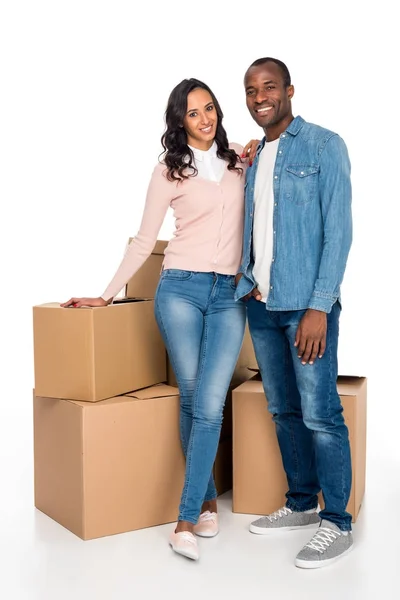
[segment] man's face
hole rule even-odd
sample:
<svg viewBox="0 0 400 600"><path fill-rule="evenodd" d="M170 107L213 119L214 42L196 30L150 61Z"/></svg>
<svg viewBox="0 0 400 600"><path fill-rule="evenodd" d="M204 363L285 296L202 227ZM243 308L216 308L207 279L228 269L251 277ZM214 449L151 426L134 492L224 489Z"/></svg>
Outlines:
<svg viewBox="0 0 400 600"><path fill-rule="evenodd" d="M285 87L282 74L280 68L274 62L268 62L262 65L249 68L245 76L246 103L250 113L253 118L259 126L266 130L272 128L283 131L292 119L291 101L294 91L293 85Z"/></svg>

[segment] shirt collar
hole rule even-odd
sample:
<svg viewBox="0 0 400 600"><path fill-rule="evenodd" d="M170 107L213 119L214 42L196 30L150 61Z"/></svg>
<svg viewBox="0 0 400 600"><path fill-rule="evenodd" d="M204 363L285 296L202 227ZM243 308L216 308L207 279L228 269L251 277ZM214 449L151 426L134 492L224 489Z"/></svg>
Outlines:
<svg viewBox="0 0 400 600"><path fill-rule="evenodd" d="M291 122L287 128L287 132L293 135L297 135L303 126L305 122L305 120L300 116L296 116Z"/></svg>
<svg viewBox="0 0 400 600"><path fill-rule="evenodd" d="M305 121L301 116L296 116L291 122L287 128L284 133L288 132L290 134L294 136L296 136L304 125ZM259 145L257 149L257 156L261 152L266 142L266 137L264 136ZM280 138L283 135L281 134Z"/></svg>
<svg viewBox="0 0 400 600"><path fill-rule="evenodd" d="M209 150L205 151L193 147L189 145L188 145L191 150L192 150L195 160L200 162L204 160L205 156L210 157L208 158L213 158L217 157L217 152L218 148L216 143L215 140Z"/></svg>

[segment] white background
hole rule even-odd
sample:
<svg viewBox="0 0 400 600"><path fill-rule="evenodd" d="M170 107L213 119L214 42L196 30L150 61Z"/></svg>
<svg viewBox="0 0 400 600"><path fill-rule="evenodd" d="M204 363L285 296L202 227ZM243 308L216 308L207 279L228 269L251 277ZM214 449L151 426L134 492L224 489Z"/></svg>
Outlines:
<svg viewBox="0 0 400 600"><path fill-rule="evenodd" d="M224 124L230 140L243 144L262 133L247 112L243 87L243 73L254 59L267 55L279 58L288 65L295 88L293 111L307 120L337 131L346 141L352 161L354 240L342 289L343 303L340 346L340 373L369 377L368 456L384 461L393 460L398 473L399 452L397 438L399 410L398 371L399 316L397 290L399 242L398 210L399 194L399 157L397 31L393 2L294 1L281 3L256 0L252 2L164 2L68 0L31 1L3 0L0 5L0 175L1 197L0 237L1 273L0 347L1 357L1 401L0 444L8 497L19 507L13 491L26 480L27 507L32 505L32 440L31 423L33 376L32 333L32 305L44 302L64 301L73 295L99 296L113 275L129 238L138 230L148 181L161 149L164 110L170 90L184 77L202 78L215 92L225 114ZM168 239L173 232L173 220L169 214L158 237Z"/></svg>

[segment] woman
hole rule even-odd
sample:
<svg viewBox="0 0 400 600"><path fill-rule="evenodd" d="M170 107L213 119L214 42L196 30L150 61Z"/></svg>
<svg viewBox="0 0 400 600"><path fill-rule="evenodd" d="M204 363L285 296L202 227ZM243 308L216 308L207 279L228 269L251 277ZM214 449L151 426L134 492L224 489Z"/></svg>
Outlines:
<svg viewBox="0 0 400 600"><path fill-rule="evenodd" d="M176 224L175 236L168 244L155 300L155 314L179 387L181 407L180 422L181 439L186 461L186 472L177 525L168 540L174 551L195 560L200 557L195 536L212 537L218 533L217 493L211 473L218 446L225 398L242 344L245 325L245 305L234 301L235 276L241 261L244 206L245 164L238 158L243 148L229 143L222 124L223 114L216 98L208 86L196 79L185 79L171 92L166 111L166 130L162 138L164 161L155 167L149 186L140 231L131 243L111 283L100 298L72 298L61 306L107 306L151 254L168 207L173 207ZM253 155L256 145L255 140L246 146Z"/></svg>

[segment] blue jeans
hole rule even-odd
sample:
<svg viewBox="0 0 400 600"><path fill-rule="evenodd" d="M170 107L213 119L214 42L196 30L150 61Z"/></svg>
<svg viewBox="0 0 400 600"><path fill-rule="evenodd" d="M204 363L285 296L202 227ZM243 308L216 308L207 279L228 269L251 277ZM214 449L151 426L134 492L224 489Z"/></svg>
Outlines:
<svg viewBox="0 0 400 600"><path fill-rule="evenodd" d="M337 354L339 329L340 303L336 302L327 317L327 334L326 351L321 359L317 358L313 365L302 365L294 345L297 327L305 311L267 311L265 304L252 298L247 303L248 322L268 404L268 409L273 417L289 488L286 506L295 511L303 511L317 507L317 495L321 488L326 508L320 512L321 518L334 523L342 530L351 530L351 516L346 510L351 488L351 462L348 429L344 422L343 411L337 389Z"/></svg>
<svg viewBox="0 0 400 600"><path fill-rule="evenodd" d="M234 277L210 272L196 272L174 269L167 269L162 272L155 299L155 314L178 383L180 395L180 427L182 447L186 458L186 473L179 511L179 520L196 524L204 501L216 499L217 493L212 475L212 470L218 447L225 399L243 342L246 314L244 304L234 302Z"/></svg>

